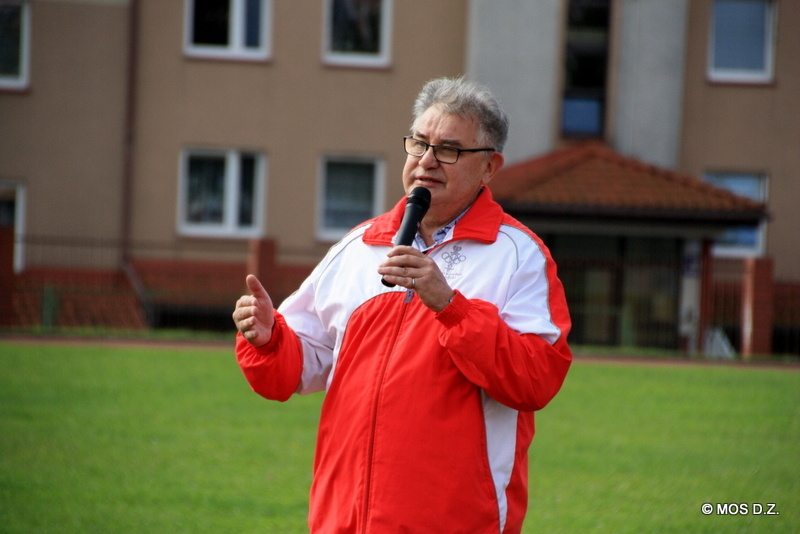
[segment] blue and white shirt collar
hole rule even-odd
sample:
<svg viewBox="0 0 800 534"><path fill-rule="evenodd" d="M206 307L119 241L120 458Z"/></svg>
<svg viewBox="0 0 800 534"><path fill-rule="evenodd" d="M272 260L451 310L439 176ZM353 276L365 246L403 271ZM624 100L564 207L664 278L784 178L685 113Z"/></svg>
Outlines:
<svg viewBox="0 0 800 534"><path fill-rule="evenodd" d="M458 216L446 225L434 232L433 237L434 242L432 246L428 246L422 236L418 233L416 234L413 246L422 252L426 253L433 248L439 245L452 237L453 230L458 221L466 214L469 209L469 207Z"/></svg>

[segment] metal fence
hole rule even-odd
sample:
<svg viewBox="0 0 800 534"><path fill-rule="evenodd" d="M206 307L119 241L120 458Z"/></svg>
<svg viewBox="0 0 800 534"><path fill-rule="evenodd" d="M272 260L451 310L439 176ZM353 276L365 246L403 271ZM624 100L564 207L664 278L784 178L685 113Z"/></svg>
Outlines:
<svg viewBox="0 0 800 534"><path fill-rule="evenodd" d="M129 246L130 261L123 261L121 243L112 240L29 237L24 242L25 264L21 272L12 273L10 251L0 251L0 259L8 264L3 271L5 294L7 317L0 318L7 328L101 328L139 330L167 328L183 328L197 330L233 330L230 313L236 300L245 290L243 280L248 268L248 244L215 241L182 244L134 243ZM677 308L678 266L640 260L636 265L618 266L604 270L597 265L559 264L559 272L565 284L575 325L571 339L576 344L621 345L679 349ZM800 355L800 284L774 284L774 305L773 354ZM741 284L729 274L714 282L711 333L720 336L737 352L741 349L742 311ZM601 298L605 288L620 292L626 297L617 303ZM282 288L296 287L303 273L298 271L283 282ZM625 276L616 281L603 274L624 268Z"/></svg>
<svg viewBox="0 0 800 534"><path fill-rule="evenodd" d="M12 327L41 327L45 329L87 327L138 330L167 327L212 330L231 329L230 310L243 289L247 254L247 245L224 243L167 244L154 242L129 244L125 256L120 242L112 240L83 238L69 239L34 236L24 239L24 267L14 272L9 268L3 271L14 278L3 286L10 286L11 315L2 322ZM11 260L0 250L2 261Z"/></svg>

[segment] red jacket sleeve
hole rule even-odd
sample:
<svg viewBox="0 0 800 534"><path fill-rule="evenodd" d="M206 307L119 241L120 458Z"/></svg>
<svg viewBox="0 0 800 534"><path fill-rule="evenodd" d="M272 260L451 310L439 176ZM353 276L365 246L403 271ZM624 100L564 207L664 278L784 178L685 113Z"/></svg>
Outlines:
<svg viewBox="0 0 800 534"><path fill-rule="evenodd" d="M275 312L275 323L271 340L265 345L261 347L255 347L248 343L241 334L237 334L235 350L237 361L253 391L268 399L282 401L286 401L298 388L303 366L302 346L295 332L288 326L280 313Z"/></svg>
<svg viewBox="0 0 800 534"><path fill-rule="evenodd" d="M563 335L552 345L536 334L520 334L509 327L501 318L495 305L477 299L469 300L458 291L450 305L436 315L443 327L439 335L439 342L449 353L459 370L472 382L485 390L487 394L499 402L519 411L533 411L541 409L556 395L563 383L572 360L572 355Z"/></svg>

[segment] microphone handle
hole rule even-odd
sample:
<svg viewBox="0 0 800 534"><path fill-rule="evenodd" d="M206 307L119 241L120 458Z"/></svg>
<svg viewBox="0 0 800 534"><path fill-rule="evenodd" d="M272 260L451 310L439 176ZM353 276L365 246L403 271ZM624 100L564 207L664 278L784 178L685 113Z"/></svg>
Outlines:
<svg viewBox="0 0 800 534"><path fill-rule="evenodd" d="M407 203L397 240L394 246L401 246L399 245L409 246L412 244L418 230L418 227L427 210L421 206L414 203ZM391 288L397 285L387 281L381 276L381 281L384 286Z"/></svg>

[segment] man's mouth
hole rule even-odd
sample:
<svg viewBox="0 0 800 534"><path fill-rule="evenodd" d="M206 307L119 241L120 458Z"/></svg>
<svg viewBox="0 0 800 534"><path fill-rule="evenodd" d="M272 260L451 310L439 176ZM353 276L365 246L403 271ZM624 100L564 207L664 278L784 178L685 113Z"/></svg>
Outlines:
<svg viewBox="0 0 800 534"><path fill-rule="evenodd" d="M425 176L420 176L422 177L417 177L415 181L420 185L425 187L430 186L434 186L439 185L443 183L442 181L437 179Z"/></svg>

